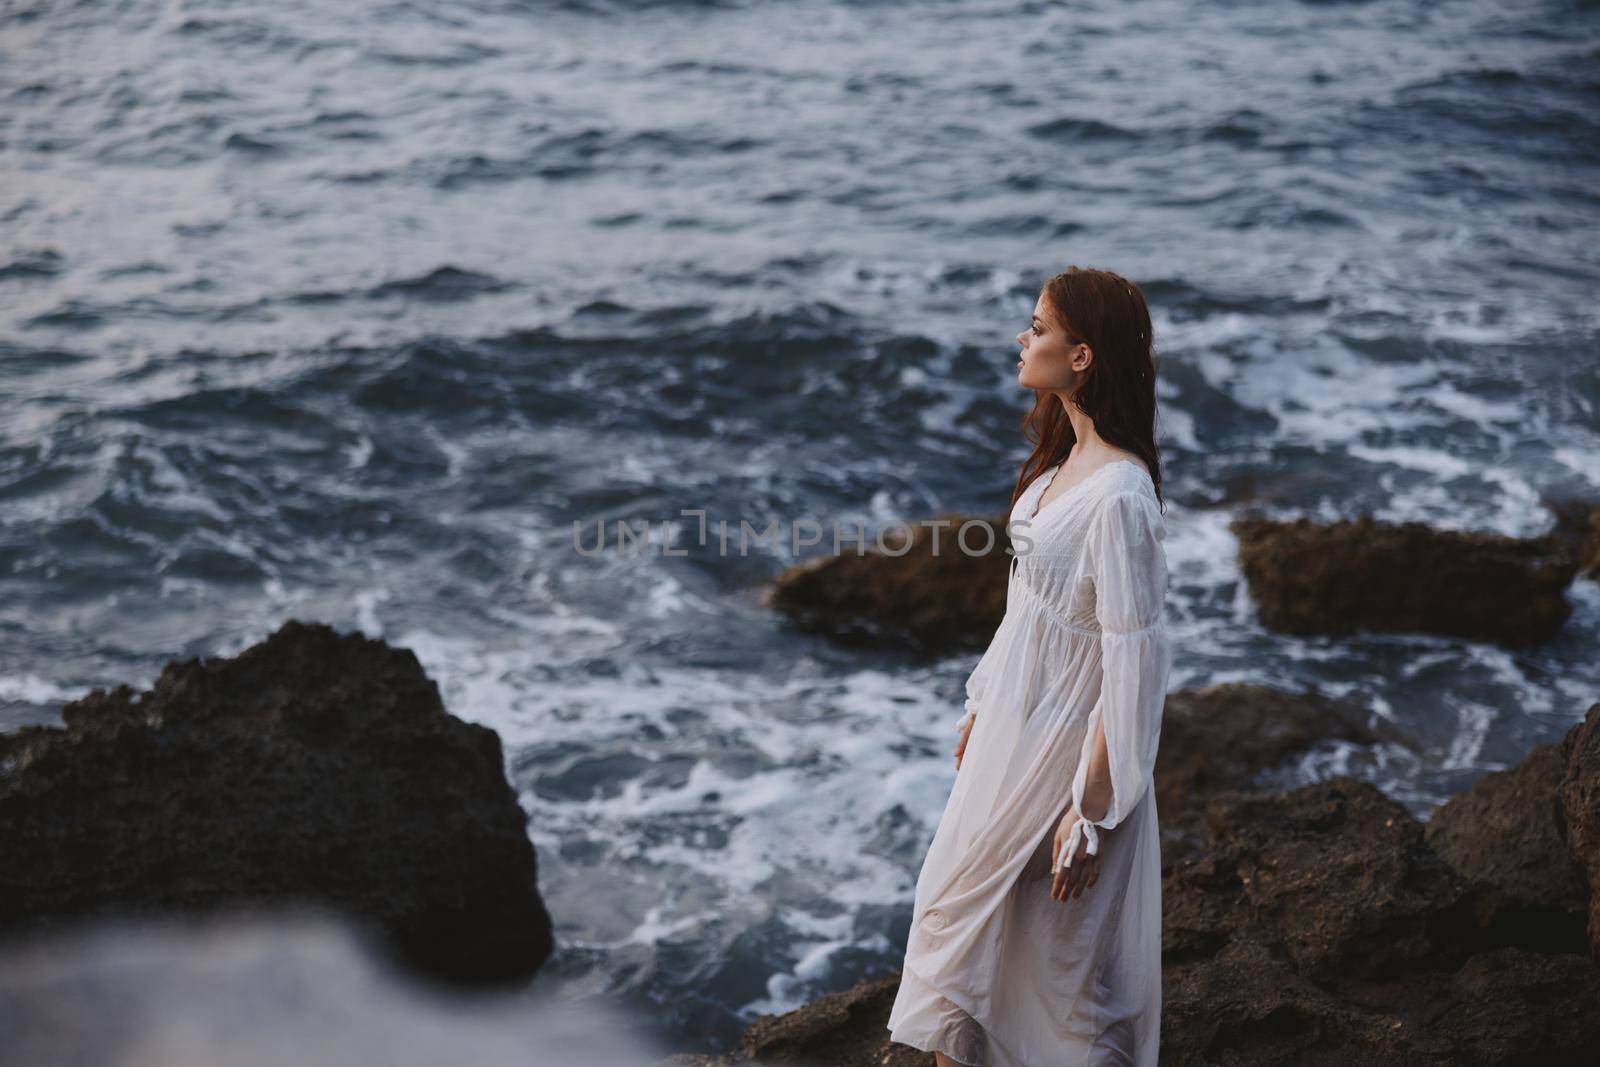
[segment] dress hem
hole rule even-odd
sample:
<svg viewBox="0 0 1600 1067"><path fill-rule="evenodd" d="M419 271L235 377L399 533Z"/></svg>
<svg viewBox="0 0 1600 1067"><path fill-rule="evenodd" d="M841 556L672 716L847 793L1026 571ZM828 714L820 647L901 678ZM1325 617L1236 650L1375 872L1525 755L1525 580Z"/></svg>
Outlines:
<svg viewBox="0 0 1600 1067"><path fill-rule="evenodd" d="M982 1033L986 1044L993 1040L993 1032L990 1026L979 1018L965 1005L956 1001L940 986L928 981L919 971L909 965L903 965L902 971L910 974L937 997L941 998L965 1015ZM991 1057L986 1054L980 1063L972 1063L962 1059L942 1047L924 1047L913 1042L892 1038L894 1027L890 1026L891 1040L927 1052L939 1051L964 1067L988 1067ZM935 1035L944 1033L942 1029L935 1031ZM934 1046L939 1043L935 1039Z"/></svg>
<svg viewBox="0 0 1600 1067"><path fill-rule="evenodd" d="M933 1043L926 1047L911 1041L895 1038L891 1029L889 1039L891 1043L900 1044L907 1047L930 1053L936 1052L945 1056L963 1067L986 1067L986 1064L974 1064L960 1059L953 1053L944 1048L938 1046L937 1042Z"/></svg>

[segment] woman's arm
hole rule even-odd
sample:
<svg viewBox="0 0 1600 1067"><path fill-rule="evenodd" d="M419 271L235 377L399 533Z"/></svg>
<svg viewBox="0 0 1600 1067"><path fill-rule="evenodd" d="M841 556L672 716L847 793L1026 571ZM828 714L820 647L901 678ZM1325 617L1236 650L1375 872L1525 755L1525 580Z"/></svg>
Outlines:
<svg viewBox="0 0 1600 1067"><path fill-rule="evenodd" d="M1086 546L1096 593L1096 616L1101 628L1101 694L1092 711L1071 790L1073 817L1061 862L1070 867L1082 839L1087 854L1098 854L1099 832L1115 828L1136 807L1145 794L1154 764L1173 648L1162 620L1168 574L1162 544L1166 530L1153 500L1138 492L1114 495L1104 505Z"/></svg>
<svg viewBox="0 0 1600 1067"><path fill-rule="evenodd" d="M1092 822L1104 820L1110 807L1112 796L1112 782L1108 749L1103 720L1096 724L1095 735L1091 747L1082 800L1079 810L1081 816Z"/></svg>

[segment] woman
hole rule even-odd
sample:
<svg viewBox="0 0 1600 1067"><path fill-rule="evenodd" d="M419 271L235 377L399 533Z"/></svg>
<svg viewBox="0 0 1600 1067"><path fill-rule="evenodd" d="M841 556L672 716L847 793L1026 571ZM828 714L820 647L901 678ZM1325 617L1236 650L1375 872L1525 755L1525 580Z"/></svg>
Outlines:
<svg viewBox="0 0 1600 1067"><path fill-rule="evenodd" d="M901 983L888 1023L892 1041L935 1052L937 1063L1011 1067L1157 1064L1161 994L1159 837L1152 775L1172 651L1162 614L1167 582L1159 464L1154 441L1155 371L1149 312L1139 287L1109 271L1070 268L1045 283L1020 342L1019 383L1037 392L1023 432L1035 444L1013 491L1011 521L1033 547L1017 551L1011 565L1005 617L966 684L966 713L957 725L956 780L920 873Z"/></svg>

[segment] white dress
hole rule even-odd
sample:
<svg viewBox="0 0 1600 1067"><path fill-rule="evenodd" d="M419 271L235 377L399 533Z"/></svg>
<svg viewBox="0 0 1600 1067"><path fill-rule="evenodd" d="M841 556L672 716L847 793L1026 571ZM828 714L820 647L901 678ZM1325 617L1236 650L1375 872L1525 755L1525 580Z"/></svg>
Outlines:
<svg viewBox="0 0 1600 1067"><path fill-rule="evenodd" d="M1158 824L1152 776L1173 650L1162 613L1166 594L1165 526L1150 476L1139 462L1120 459L1095 470L1034 513L1056 466L1042 473L1019 497L1011 514L1016 542L1003 620L966 684L966 710L976 716L952 790L919 875L901 982L888 1022L891 1040L982 1067L1155 1066L1158 1056L1161 991L1161 892ZM1061 815L1082 801L1091 742L1103 716L1114 799L1091 836L1101 865L1097 883L1066 903L1051 899L1051 845Z"/></svg>

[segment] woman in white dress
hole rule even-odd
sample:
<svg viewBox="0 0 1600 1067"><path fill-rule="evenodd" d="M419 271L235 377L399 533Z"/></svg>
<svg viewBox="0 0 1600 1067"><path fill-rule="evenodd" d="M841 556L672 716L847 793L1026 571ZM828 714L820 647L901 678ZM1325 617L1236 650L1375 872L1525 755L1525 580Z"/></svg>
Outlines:
<svg viewBox="0 0 1600 1067"><path fill-rule="evenodd" d="M1167 582L1159 464L1154 441L1155 365L1149 310L1138 286L1109 271L1070 268L1046 281L1020 342L1019 384L1037 391L1023 431L1035 448L1019 474L1011 514L1014 549L1004 619L966 684L966 712L957 725L956 779L920 872L901 982L888 1022L891 1041L934 1052L939 1067L1155 1066L1158 1053L1161 994L1161 896L1158 824L1152 777L1172 652L1163 614Z"/></svg>

